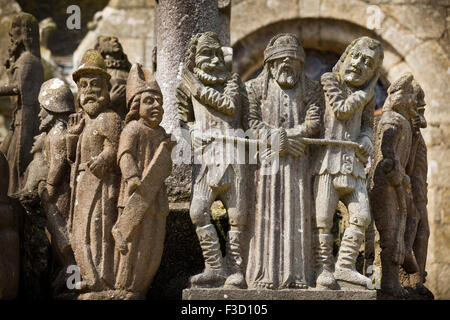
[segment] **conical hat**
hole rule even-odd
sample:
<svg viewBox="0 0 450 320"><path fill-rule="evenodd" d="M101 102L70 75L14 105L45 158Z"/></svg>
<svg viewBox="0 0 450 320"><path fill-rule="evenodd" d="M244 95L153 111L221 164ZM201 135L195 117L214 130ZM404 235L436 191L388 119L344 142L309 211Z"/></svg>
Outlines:
<svg viewBox="0 0 450 320"><path fill-rule="evenodd" d="M87 74L98 74L104 77L108 80L112 77L107 71L106 65L104 59L98 51L93 49L88 49L85 53L82 58L80 64L77 69L77 70L73 72L72 76L74 81L77 82L82 75Z"/></svg>
<svg viewBox="0 0 450 320"><path fill-rule="evenodd" d="M152 73L148 69L144 68L139 64L134 64L131 68L127 81L126 91L126 95L127 107L130 108L130 105L133 99L136 95L146 91L152 91L157 93L162 96L160 88Z"/></svg>
<svg viewBox="0 0 450 320"><path fill-rule="evenodd" d="M74 102L74 98L72 93L68 85L61 80L57 78L52 78L42 84L38 98L38 100L41 106L48 111L52 112L57 113L75 112Z"/></svg>

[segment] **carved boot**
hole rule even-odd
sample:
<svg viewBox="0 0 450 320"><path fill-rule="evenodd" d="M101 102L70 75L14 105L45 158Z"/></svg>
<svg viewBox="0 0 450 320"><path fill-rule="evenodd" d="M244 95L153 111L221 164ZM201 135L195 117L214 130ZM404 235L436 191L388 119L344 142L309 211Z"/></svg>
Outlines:
<svg viewBox="0 0 450 320"><path fill-rule="evenodd" d="M317 252L318 271L317 272L316 286L320 288L336 289L337 285L336 281L333 274L333 267L334 259L332 251L334 238L332 234L319 234L319 246Z"/></svg>
<svg viewBox="0 0 450 320"><path fill-rule="evenodd" d="M403 266L404 270L409 274L413 274L419 272L419 266L414 255L413 250L413 246L416 234L417 226L417 219L412 217L408 217L406 221L405 236L404 235L405 245L405 258L402 266Z"/></svg>
<svg viewBox="0 0 450 320"><path fill-rule="evenodd" d="M226 273L224 269L224 265L218 237L215 227L211 224L207 225L196 229L205 262L205 268L203 272L190 278L191 287L222 287L226 279Z"/></svg>
<svg viewBox="0 0 450 320"><path fill-rule="evenodd" d="M338 258L335 269L334 276L336 280L339 280L368 288L370 283L370 279L364 276L357 271L355 265L359 253L359 249L364 239L364 227L351 224L345 230L341 245Z"/></svg>
<svg viewBox="0 0 450 320"><path fill-rule="evenodd" d="M241 244L242 242L242 231L231 231L231 229L228 233L227 250L227 260L229 268L230 274L225 282L225 287L238 288L245 289L247 286L244 275L243 267L242 248Z"/></svg>

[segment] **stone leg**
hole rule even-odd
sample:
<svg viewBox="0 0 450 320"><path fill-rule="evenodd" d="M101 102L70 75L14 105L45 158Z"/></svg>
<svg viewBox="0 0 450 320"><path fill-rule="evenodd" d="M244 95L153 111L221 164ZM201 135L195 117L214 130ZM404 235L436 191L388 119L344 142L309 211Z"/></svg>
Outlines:
<svg viewBox="0 0 450 320"><path fill-rule="evenodd" d="M331 229L333 225L333 217L339 200L339 196L332 183L332 176L326 174L316 177L314 191L315 191L316 217L317 230L319 238L319 244L316 249L317 265L317 273L316 286L320 288L337 289L337 284L333 272L334 263L333 250L333 244L334 238L331 233Z"/></svg>
<svg viewBox="0 0 450 320"><path fill-rule="evenodd" d="M341 244L334 274L335 278L342 281L367 288L370 283L370 279L357 272L355 265L359 252L360 247L364 240L365 236L365 230L371 222L368 195L364 181L360 179L355 179L356 184L355 190L343 199L348 208L350 224L346 229Z"/></svg>
<svg viewBox="0 0 450 320"><path fill-rule="evenodd" d="M191 287L222 287L226 279L226 273L217 232L215 228L211 223L210 207L217 196L203 180L196 184L193 189L193 197L190 210L190 216L193 223L196 227L196 231L200 244L205 262L205 268L203 272L190 278Z"/></svg>

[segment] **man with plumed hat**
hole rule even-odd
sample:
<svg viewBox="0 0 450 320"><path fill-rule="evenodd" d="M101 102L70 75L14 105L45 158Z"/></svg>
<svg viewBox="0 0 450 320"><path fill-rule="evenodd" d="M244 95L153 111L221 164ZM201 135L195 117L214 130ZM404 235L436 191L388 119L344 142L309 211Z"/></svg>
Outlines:
<svg viewBox="0 0 450 320"><path fill-rule="evenodd" d="M125 126L120 138L117 160L121 170L122 178L118 205L119 209L119 216L112 232L115 239L116 247L115 265L116 271L116 289L126 291L126 298L133 299L144 299L161 261L165 236L166 220L169 211L167 194L164 180L170 175L172 167L171 151L175 143L160 124L163 116L162 95L159 86L151 72L140 65L135 63L131 68L127 82L126 92L127 108L129 112L126 117Z"/></svg>
<svg viewBox="0 0 450 320"><path fill-rule="evenodd" d="M117 203L120 180L120 175L117 165L117 153L121 127L121 118L116 112L110 109L110 99L108 91L108 83L111 76L107 73L105 63L99 52L95 50L87 50L84 55L79 66L74 72L72 76L78 87L78 93L77 102L81 111L70 116L68 126L67 142L69 159L73 162L71 181L72 189L71 205L72 219L72 245L76 262L80 270L82 279L80 291L90 293L79 298L100 298L102 291L112 290L114 286L113 261L114 255L114 240L111 233L111 229L117 218Z"/></svg>

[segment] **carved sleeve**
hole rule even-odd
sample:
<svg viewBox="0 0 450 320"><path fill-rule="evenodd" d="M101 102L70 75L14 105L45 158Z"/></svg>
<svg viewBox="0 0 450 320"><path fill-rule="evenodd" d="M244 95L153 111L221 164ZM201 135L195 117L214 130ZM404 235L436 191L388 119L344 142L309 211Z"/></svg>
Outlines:
<svg viewBox="0 0 450 320"><path fill-rule="evenodd" d="M243 130L246 131L249 129L249 101L247 91L244 84L240 81L240 96L241 102L240 107L241 105L242 118L241 116L242 126Z"/></svg>
<svg viewBox="0 0 450 320"><path fill-rule="evenodd" d="M199 95L199 99L202 103L207 105L225 114L229 115L233 115L235 111L235 106L236 102L225 93L221 93L213 88L205 86L203 86Z"/></svg>
<svg viewBox="0 0 450 320"><path fill-rule="evenodd" d="M308 83L306 87L304 103L307 111L306 112L305 120L299 127L299 136L308 137L315 136L320 132L322 120L321 119L323 112L324 108L324 104L323 93L319 85L315 83Z"/></svg>
<svg viewBox="0 0 450 320"><path fill-rule="evenodd" d="M271 131L275 129L271 127L271 126L262 120L261 104L261 100L256 91L254 87L252 82L246 84L247 91L248 97L248 125L257 139L268 140L270 136Z"/></svg>
<svg viewBox="0 0 450 320"><path fill-rule="evenodd" d="M375 109L375 95L370 102L366 105L363 111L361 121L361 126L360 137L363 136L367 136L372 142L373 140L373 134L374 116L373 116Z"/></svg>
<svg viewBox="0 0 450 320"><path fill-rule="evenodd" d="M383 127L382 132L381 151L384 159L392 159L393 161L398 163L398 158L395 150L399 140L400 136L400 132L399 127L392 123L380 123Z"/></svg>
<svg viewBox="0 0 450 320"><path fill-rule="evenodd" d="M178 114L180 121L187 123L194 122L195 120L194 115L193 108L190 95L188 89L182 84L184 83L180 83L176 90L176 98Z"/></svg>
<svg viewBox="0 0 450 320"><path fill-rule="evenodd" d="M354 92L347 97L343 91L340 87L339 81L333 73L326 73L321 76L321 81L325 94L336 117L340 121L348 119L352 114L365 105L367 97L367 95L364 91L360 90Z"/></svg>
<svg viewBox="0 0 450 320"><path fill-rule="evenodd" d="M120 137L117 159L120 167L123 178L127 180L133 177L140 177L140 175L135 157L137 156L136 143L138 136L138 129L134 122L130 122L124 129Z"/></svg>
<svg viewBox="0 0 450 320"><path fill-rule="evenodd" d="M52 135L50 139L50 150L48 163L49 167L48 172L47 183L54 186L59 184L63 178L68 167L67 160L66 143L64 135L59 135L60 132L55 131L55 133L51 132L48 134Z"/></svg>
<svg viewBox="0 0 450 320"><path fill-rule="evenodd" d="M18 87L15 85L3 85L5 86L0 86L0 96L7 96L18 95Z"/></svg>

